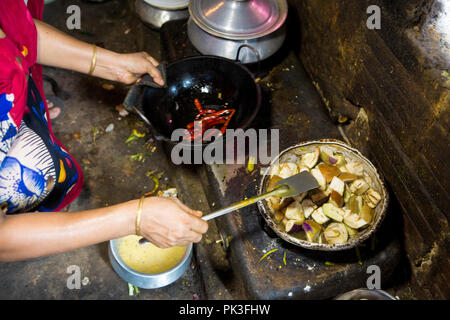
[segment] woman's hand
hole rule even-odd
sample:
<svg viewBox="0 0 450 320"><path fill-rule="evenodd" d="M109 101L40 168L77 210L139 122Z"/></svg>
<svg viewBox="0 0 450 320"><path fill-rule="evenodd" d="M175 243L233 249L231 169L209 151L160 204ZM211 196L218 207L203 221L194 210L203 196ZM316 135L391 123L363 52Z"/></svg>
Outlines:
<svg viewBox="0 0 450 320"><path fill-rule="evenodd" d="M157 83L162 86L164 83L160 71L156 68L160 63L152 57L146 52L138 52L140 53L122 54L118 55L118 58L115 70L117 78L117 81L127 84L132 84L136 82L140 77L148 73L153 79Z"/></svg>
<svg viewBox="0 0 450 320"><path fill-rule="evenodd" d="M184 205L179 199L156 197L144 199L140 228L142 236L160 248L166 248L174 246L185 246L193 242L198 243L201 239L203 234L207 232L208 228L208 223L199 218L203 215L200 211L193 210Z"/></svg>

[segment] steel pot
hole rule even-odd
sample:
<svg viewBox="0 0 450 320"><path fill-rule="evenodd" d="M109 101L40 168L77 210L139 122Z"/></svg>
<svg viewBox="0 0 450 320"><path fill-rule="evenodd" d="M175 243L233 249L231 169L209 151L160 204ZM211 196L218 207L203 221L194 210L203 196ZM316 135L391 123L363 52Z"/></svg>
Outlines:
<svg viewBox="0 0 450 320"><path fill-rule="evenodd" d="M117 243L118 239L114 239L109 241L109 257L111 265L117 274L125 281L140 288L147 289L154 289L166 286L176 281L183 275L190 265L191 257L192 259L193 243L186 247L185 253L179 263L170 269L164 272L155 274L151 274L139 272L131 268L123 261L118 252Z"/></svg>
<svg viewBox="0 0 450 320"><path fill-rule="evenodd" d="M136 13L143 22L150 27L156 29L160 29L164 23L169 21L180 20L185 19L189 17L189 13L187 9L187 5L178 7L168 6L160 7L158 2L154 3L149 0L135 0L135 9Z"/></svg>
<svg viewBox="0 0 450 320"><path fill-rule="evenodd" d="M330 147L343 154L345 158L363 163L364 170L370 178L375 189L380 192L382 198L375 210L375 214L369 226L362 230L347 242L342 244L325 244L315 243L300 239L286 232L272 217L272 213L265 200L258 202L258 209L269 227L281 238L286 241L297 246L313 250L330 251L337 251L350 249L363 242L373 235L380 226L385 216L387 210L389 199L389 195L385 187L383 178L372 163L357 150L338 140L330 139L324 139L311 141L301 143L290 147L281 152L277 157L272 160L271 164L266 173L261 180L259 188L259 193L261 194L266 192L269 181L269 174L272 167L275 163L292 162L297 162L304 153L312 152L315 147L325 146Z"/></svg>
<svg viewBox="0 0 450 320"><path fill-rule="evenodd" d="M238 59L243 63L253 63L267 58L274 54L282 45L286 36L285 21L287 17L288 6L286 0L227 0L223 1L215 0L191 0L189 6L190 18L188 24L188 36L193 45L203 54L220 56L231 59L235 58L240 47L245 44L255 50L243 50ZM254 55L252 51L257 51L258 55Z"/></svg>

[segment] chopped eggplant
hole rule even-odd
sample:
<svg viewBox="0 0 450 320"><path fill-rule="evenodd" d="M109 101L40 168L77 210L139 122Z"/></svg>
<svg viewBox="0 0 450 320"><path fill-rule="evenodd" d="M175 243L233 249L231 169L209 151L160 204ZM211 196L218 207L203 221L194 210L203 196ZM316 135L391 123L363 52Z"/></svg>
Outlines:
<svg viewBox="0 0 450 320"><path fill-rule="evenodd" d="M339 208L342 207L344 203L344 199L339 193L334 190L332 190L329 200L330 203Z"/></svg>
<svg viewBox="0 0 450 320"><path fill-rule="evenodd" d="M335 166L322 163L318 165L318 168L321 172L325 178L327 182L330 182L333 178L334 177L339 175L340 174L340 170Z"/></svg>
<svg viewBox="0 0 450 320"><path fill-rule="evenodd" d="M283 220L284 216L284 214L283 213L279 211L275 211L273 215L274 218L276 222L279 222Z"/></svg>
<svg viewBox="0 0 450 320"><path fill-rule="evenodd" d="M282 223L283 223L285 227L285 231L289 233L293 232L297 232L301 230L301 223L299 226L296 221L287 219L283 219Z"/></svg>
<svg viewBox="0 0 450 320"><path fill-rule="evenodd" d="M368 223L370 223L372 221L375 211L374 209L367 205L363 205L360 212L360 217L366 221Z"/></svg>
<svg viewBox="0 0 450 320"><path fill-rule="evenodd" d="M315 168L311 170L311 173L314 177L319 185L320 190L325 190L327 186L327 183L325 178L319 169Z"/></svg>
<svg viewBox="0 0 450 320"><path fill-rule="evenodd" d="M362 176L364 172L364 168L362 163L357 161L353 161L346 164L346 168L348 172L353 174L357 176Z"/></svg>
<svg viewBox="0 0 450 320"><path fill-rule="evenodd" d="M331 190L333 190L337 192L342 196L343 196L345 188L345 184L342 180L335 176L331 181L329 186Z"/></svg>
<svg viewBox="0 0 450 320"><path fill-rule="evenodd" d="M298 173L299 171L297 164L293 163L283 163L279 165L279 171L278 175L283 179L285 179Z"/></svg>
<svg viewBox="0 0 450 320"><path fill-rule="evenodd" d="M309 217L317 207L312 200L308 199L306 199L302 201L302 207L305 218L309 218Z"/></svg>
<svg viewBox="0 0 450 320"><path fill-rule="evenodd" d="M305 193L302 193L298 195L293 197L294 200L300 203L303 199L307 196L308 192L303 192Z"/></svg>
<svg viewBox="0 0 450 320"><path fill-rule="evenodd" d="M348 161L346 161L344 156L339 154L337 154L333 157L335 157L337 161L335 165L339 168L343 167L344 169L347 162Z"/></svg>
<svg viewBox="0 0 450 320"><path fill-rule="evenodd" d="M344 214L344 211L330 203L325 203L322 207L323 213L328 217L338 222L342 222Z"/></svg>
<svg viewBox="0 0 450 320"><path fill-rule="evenodd" d="M300 166L304 166L309 168L312 169L317 163L319 158L320 152L320 151L319 147L316 147L314 151L314 152L304 154L301 159L301 162Z"/></svg>
<svg viewBox="0 0 450 320"><path fill-rule="evenodd" d="M312 220L306 220L302 225L303 229L305 232L307 240L311 242L316 242L317 239L322 229L321 225Z"/></svg>
<svg viewBox="0 0 450 320"><path fill-rule="evenodd" d="M298 202L294 201L287 207L285 212L285 216L287 219L296 221L298 224L302 224L305 218L303 211L302 205Z"/></svg>
<svg viewBox="0 0 450 320"><path fill-rule="evenodd" d="M314 220L316 222L319 224L324 224L329 221L329 219L324 213L322 207L320 207L313 212L311 216Z"/></svg>
<svg viewBox="0 0 450 320"><path fill-rule="evenodd" d="M344 203L348 204L347 203L349 202L350 198L352 195L350 191L349 191L347 187L346 186L344 193Z"/></svg>
<svg viewBox="0 0 450 320"><path fill-rule="evenodd" d="M332 155L334 154L330 154L325 151L321 150L320 154L320 158L324 163L329 164L335 164L337 163L337 159Z"/></svg>
<svg viewBox="0 0 450 320"><path fill-rule="evenodd" d="M332 223L324 230L324 235L328 243L333 244L341 244L347 242L348 238L348 234L347 229L346 229L344 224L340 223Z"/></svg>
<svg viewBox="0 0 450 320"><path fill-rule="evenodd" d="M350 184L349 189L351 192L357 195L361 195L365 193L369 188L369 185L362 179L357 179Z"/></svg>
<svg viewBox="0 0 450 320"><path fill-rule="evenodd" d="M368 206L371 208L375 208L381 200L381 196L378 192L373 189L369 189L365 195L364 194L363 198Z"/></svg>
<svg viewBox="0 0 450 320"><path fill-rule="evenodd" d="M367 225L367 224L368 223L357 214L353 213L349 215L346 215L344 218L344 223L350 227L356 229L358 229Z"/></svg>
<svg viewBox="0 0 450 320"><path fill-rule="evenodd" d="M348 226L349 225L344 224L347 230L349 236L353 236L358 234L358 230L355 229Z"/></svg>
<svg viewBox="0 0 450 320"><path fill-rule="evenodd" d="M321 191L311 195L311 200L318 206L319 206L328 201L331 192L325 191Z"/></svg>
<svg viewBox="0 0 450 320"><path fill-rule="evenodd" d="M355 181L353 180L357 179L357 176L353 174L345 172L340 172L342 173L338 176L339 178L340 179L345 182L345 183Z"/></svg>
<svg viewBox="0 0 450 320"><path fill-rule="evenodd" d="M354 195L350 197L349 204L349 208L353 214L354 213L355 213L359 215L362 207L363 205L363 200L361 196L358 196Z"/></svg>

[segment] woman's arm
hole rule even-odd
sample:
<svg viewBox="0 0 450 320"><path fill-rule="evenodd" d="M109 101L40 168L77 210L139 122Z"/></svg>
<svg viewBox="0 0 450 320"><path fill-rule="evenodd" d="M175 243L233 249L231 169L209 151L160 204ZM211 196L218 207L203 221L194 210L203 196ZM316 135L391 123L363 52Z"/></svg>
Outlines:
<svg viewBox="0 0 450 320"><path fill-rule="evenodd" d="M37 62L44 65L67 69L84 73L88 73L90 69L93 56L93 45L81 41L69 36L47 24L38 20L34 20L38 34L38 47ZM119 54L103 48L98 47L97 51L96 66L92 75L102 78L129 84L133 83L141 76L146 73L150 74L156 82L162 85L164 84L159 71L156 67L159 63L147 53L143 52L128 54Z"/></svg>
<svg viewBox="0 0 450 320"><path fill-rule="evenodd" d="M32 213L15 215L0 215L0 261L14 261L43 256L67 251L135 233L136 227L136 216L138 204L138 199L117 205L105 208L75 212ZM178 200L154 197L145 199L143 206L142 218L140 227L142 235L158 246L164 248L177 245L186 245L191 242L200 242L202 235L208 228L207 223L200 219L201 212L190 209L185 206Z"/></svg>

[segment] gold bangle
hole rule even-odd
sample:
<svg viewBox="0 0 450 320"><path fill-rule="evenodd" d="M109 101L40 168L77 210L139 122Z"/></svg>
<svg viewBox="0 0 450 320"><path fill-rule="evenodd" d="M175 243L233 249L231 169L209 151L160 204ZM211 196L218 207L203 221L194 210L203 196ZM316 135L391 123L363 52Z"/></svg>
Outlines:
<svg viewBox="0 0 450 320"><path fill-rule="evenodd" d="M90 69L88 74L91 75L92 75L93 72L96 66L97 52L97 47L94 43L93 48L93 55L91 63Z"/></svg>
<svg viewBox="0 0 450 320"><path fill-rule="evenodd" d="M140 236L140 230L141 216L143 207L143 203L145 199L145 196L142 196L139 201L136 218L136 235Z"/></svg>

